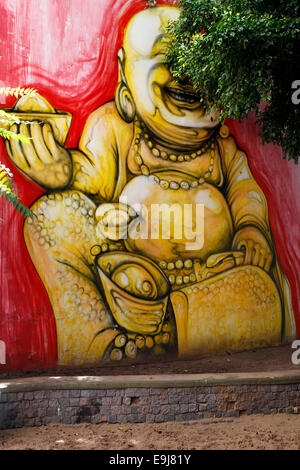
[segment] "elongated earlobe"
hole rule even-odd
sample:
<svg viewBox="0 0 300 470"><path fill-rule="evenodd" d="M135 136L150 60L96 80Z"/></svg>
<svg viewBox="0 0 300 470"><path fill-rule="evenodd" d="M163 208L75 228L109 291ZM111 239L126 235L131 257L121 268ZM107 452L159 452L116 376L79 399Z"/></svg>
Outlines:
<svg viewBox="0 0 300 470"><path fill-rule="evenodd" d="M126 84L122 81L120 81L117 86L115 94L115 101L117 109L121 117L128 123L133 121L135 116L136 112L134 101L130 92Z"/></svg>
<svg viewBox="0 0 300 470"><path fill-rule="evenodd" d="M115 101L118 112L122 118L124 120L129 123L133 121L136 113L135 104L133 98L129 89L126 82L127 82L125 74L125 52L122 47L118 52L119 76L119 81L115 93Z"/></svg>

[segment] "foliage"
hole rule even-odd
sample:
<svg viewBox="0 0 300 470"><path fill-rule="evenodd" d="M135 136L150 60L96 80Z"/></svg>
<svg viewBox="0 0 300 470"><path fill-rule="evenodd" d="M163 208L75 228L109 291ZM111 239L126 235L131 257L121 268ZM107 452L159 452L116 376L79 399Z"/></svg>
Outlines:
<svg viewBox="0 0 300 470"><path fill-rule="evenodd" d="M0 94L5 94L6 96L11 95L11 96L14 95L17 99L19 96L23 96L25 95L30 96L34 96L38 95L38 93L36 89L32 88L23 88L19 87L15 88L7 87L1 87L0 90Z"/></svg>
<svg viewBox="0 0 300 470"><path fill-rule="evenodd" d="M179 0L181 11L179 19L168 26L170 40L166 60L177 80L189 79L199 94L200 101L206 110L213 108L220 110L222 123L226 117L242 119L255 110L263 142L272 142L282 146L283 156L298 162L300 143L300 105L292 104L292 83L300 77L300 0Z"/></svg>
<svg viewBox="0 0 300 470"><path fill-rule="evenodd" d="M33 212L20 202L20 198L18 192L18 190L15 184L13 179L13 175L9 168L5 167L5 165L0 163L0 196L4 196L21 214L25 217L30 216L32 219L34 216Z"/></svg>
<svg viewBox="0 0 300 470"><path fill-rule="evenodd" d="M13 175L10 169L5 166L4 164L0 163L0 196L4 196L24 217L28 216L32 218L34 217L34 213L23 204L20 202L20 198L16 184L14 182ZM0 136L6 139L14 139L27 144L31 139L20 133L14 132L6 128L15 124L19 124L26 121L19 120L17 114L11 113L0 109ZM32 88L11 88L7 87L5 88L0 88L0 94L13 95L16 97L25 95L34 96L39 93Z"/></svg>

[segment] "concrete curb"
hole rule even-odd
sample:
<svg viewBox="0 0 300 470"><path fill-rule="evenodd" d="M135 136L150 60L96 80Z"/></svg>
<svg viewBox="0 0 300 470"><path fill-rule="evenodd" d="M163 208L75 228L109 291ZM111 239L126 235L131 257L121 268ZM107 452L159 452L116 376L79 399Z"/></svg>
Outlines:
<svg viewBox="0 0 300 470"><path fill-rule="evenodd" d="M294 384L300 383L300 372L291 371L274 371L270 372L246 373L206 374L191 374L159 375L151 376L147 375L117 376L57 376L24 378L0 380L0 393L51 390L98 390L113 389L136 388L168 388L214 386L220 386L262 384Z"/></svg>

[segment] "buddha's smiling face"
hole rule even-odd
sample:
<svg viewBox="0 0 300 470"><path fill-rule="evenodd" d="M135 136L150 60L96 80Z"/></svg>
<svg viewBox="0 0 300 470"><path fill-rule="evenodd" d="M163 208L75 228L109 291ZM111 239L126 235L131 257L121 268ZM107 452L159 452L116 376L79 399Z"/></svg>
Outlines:
<svg viewBox="0 0 300 470"><path fill-rule="evenodd" d="M213 112L206 114L200 106L199 99L190 84L176 83L170 71L163 62L165 55L167 40L163 33L168 21L176 19L179 14L179 10L172 7L158 7L142 11L131 20L126 29L124 41L124 70L127 83L135 103L137 114L158 139L170 145L194 148L209 137L219 122L217 113Z"/></svg>

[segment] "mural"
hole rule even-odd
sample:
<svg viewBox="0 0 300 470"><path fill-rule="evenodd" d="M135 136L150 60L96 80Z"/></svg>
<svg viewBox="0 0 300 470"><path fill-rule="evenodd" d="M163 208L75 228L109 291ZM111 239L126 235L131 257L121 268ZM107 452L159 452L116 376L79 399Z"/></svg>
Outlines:
<svg viewBox="0 0 300 470"><path fill-rule="evenodd" d="M28 124L20 124L19 131L32 138L30 145L15 141L6 143L8 157L26 176L47 191L31 205L37 219L25 221L24 237L29 254L48 294L54 312L57 337L58 363L67 365L145 357L170 353L181 357L274 345L295 338L296 329L289 283L279 263L270 227L266 197L250 171L246 153L239 148L227 125L221 126L217 113L204 114L192 86L184 81L176 82L163 62L167 38L164 34L164 26L180 12L175 7L160 6L140 11L131 17L126 27L122 46L118 51L119 78L114 99L99 107L88 116L77 148L69 149L65 144L72 121L71 113L55 109L43 96L21 98L12 109Z"/></svg>

